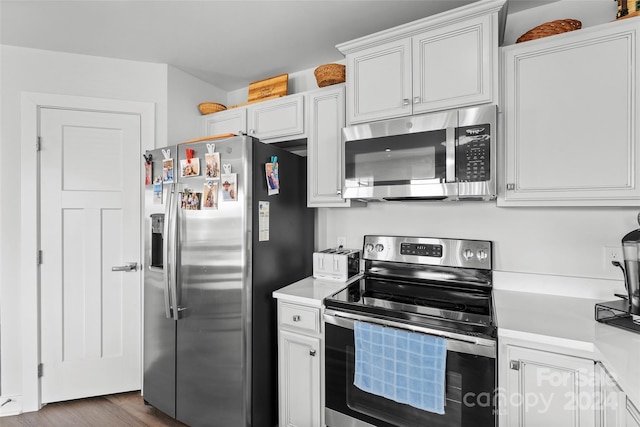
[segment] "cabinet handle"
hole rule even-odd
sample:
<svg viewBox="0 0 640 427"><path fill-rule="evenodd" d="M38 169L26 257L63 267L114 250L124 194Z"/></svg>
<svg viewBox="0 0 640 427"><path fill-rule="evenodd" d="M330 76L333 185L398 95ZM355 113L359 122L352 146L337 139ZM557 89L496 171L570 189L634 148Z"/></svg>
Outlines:
<svg viewBox="0 0 640 427"><path fill-rule="evenodd" d="M311 356L315 357L316 353L316 351L317 350L313 349L309 351L310 356Z"/></svg>
<svg viewBox="0 0 640 427"><path fill-rule="evenodd" d="M299 322L301 319L300 315L294 315L293 317L293 321L295 322Z"/></svg>
<svg viewBox="0 0 640 427"><path fill-rule="evenodd" d="M403 106L407 106L410 105L410 100L408 99L403 99Z"/></svg>
<svg viewBox="0 0 640 427"><path fill-rule="evenodd" d="M414 97L413 102L415 104L419 104L420 102L420 97Z"/></svg>

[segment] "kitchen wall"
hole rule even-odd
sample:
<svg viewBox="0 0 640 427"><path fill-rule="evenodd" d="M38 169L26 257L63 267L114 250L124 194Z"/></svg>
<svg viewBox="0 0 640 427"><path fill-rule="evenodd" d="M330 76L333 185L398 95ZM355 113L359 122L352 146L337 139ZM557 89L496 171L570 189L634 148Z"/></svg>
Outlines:
<svg viewBox="0 0 640 427"><path fill-rule="evenodd" d="M0 237L0 396L20 395L22 390L21 289L21 209L21 198L33 196L22 194L20 187L21 123L21 92L32 92L149 102L155 104L156 118L156 146L163 146L195 137L200 114L197 110L197 104L205 100L219 97L224 92L181 71L165 64L155 64L20 48L2 45L0 49L0 91L2 95L0 101L1 120L0 139Z"/></svg>

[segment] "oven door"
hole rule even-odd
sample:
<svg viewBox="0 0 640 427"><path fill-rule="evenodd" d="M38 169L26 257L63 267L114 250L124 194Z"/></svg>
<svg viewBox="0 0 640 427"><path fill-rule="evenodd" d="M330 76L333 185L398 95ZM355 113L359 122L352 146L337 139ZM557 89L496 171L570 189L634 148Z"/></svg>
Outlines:
<svg viewBox="0 0 640 427"><path fill-rule="evenodd" d="M496 426L495 398L496 378L496 341L439 331L347 313L339 313L328 310L325 315L325 418L327 427L417 427L422 426L441 427ZM354 385L355 355L353 326L354 320L362 321L444 337L447 341L445 414L441 415L422 410L362 391Z"/></svg>
<svg viewBox="0 0 640 427"><path fill-rule="evenodd" d="M343 129L343 174L344 178L343 198L380 199L424 198L433 199L444 199L457 196L457 189L455 163L455 131L458 121L458 112L452 111L418 116L414 116L370 123L349 127Z"/></svg>

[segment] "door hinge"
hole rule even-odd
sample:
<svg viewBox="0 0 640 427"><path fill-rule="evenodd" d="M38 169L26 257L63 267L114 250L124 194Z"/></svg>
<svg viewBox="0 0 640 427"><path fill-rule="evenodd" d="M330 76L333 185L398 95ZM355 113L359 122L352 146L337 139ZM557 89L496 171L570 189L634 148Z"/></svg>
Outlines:
<svg viewBox="0 0 640 427"><path fill-rule="evenodd" d="M40 151L41 149L41 137L39 136L37 137L36 146L36 151Z"/></svg>
<svg viewBox="0 0 640 427"><path fill-rule="evenodd" d="M516 360L511 360L510 363L510 369L515 370L519 370L520 368L520 362Z"/></svg>
<svg viewBox="0 0 640 427"><path fill-rule="evenodd" d="M43 364L41 363L39 363L37 369L38 378L42 377L43 375Z"/></svg>
<svg viewBox="0 0 640 427"><path fill-rule="evenodd" d="M37 264L40 265L43 263L43 254L42 250L38 250L37 255Z"/></svg>

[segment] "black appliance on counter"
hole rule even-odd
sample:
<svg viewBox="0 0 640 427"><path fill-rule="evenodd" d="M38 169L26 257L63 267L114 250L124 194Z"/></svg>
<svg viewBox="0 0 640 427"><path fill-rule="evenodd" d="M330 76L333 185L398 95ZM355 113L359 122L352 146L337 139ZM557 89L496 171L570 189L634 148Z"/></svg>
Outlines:
<svg viewBox="0 0 640 427"><path fill-rule="evenodd" d="M325 375L326 387L325 406L326 426L333 427L348 425L357 427L436 426L460 427L467 426L496 426L495 394L497 381L497 329L494 318L492 294L492 242L488 241L366 235L363 243L364 275L345 289L325 299ZM363 322L446 339L445 406L444 415L431 412L363 391L354 385L355 357L354 322Z"/></svg>
<svg viewBox="0 0 640 427"><path fill-rule="evenodd" d="M620 299L612 301L596 304L595 309L595 318L598 322L640 333L640 229L636 229L625 235L622 239L622 244L624 260L624 267L619 261L612 261L613 265L621 268L625 281L626 295L617 295ZM640 225L640 214L637 219Z"/></svg>

